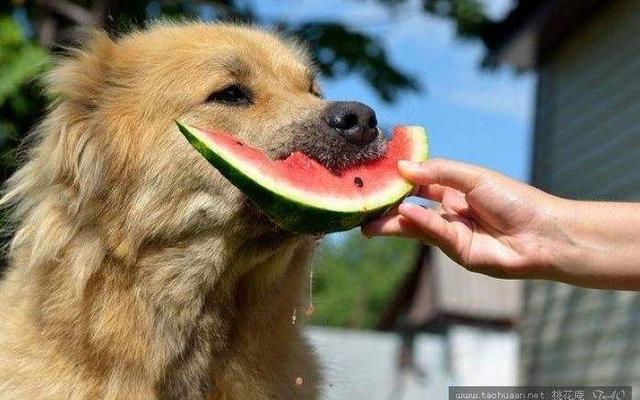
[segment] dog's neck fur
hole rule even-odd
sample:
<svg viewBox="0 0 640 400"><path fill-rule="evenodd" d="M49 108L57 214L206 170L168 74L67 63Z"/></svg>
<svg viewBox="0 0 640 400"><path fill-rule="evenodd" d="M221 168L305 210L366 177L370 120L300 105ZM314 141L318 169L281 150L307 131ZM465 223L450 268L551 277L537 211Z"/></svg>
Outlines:
<svg viewBox="0 0 640 400"><path fill-rule="evenodd" d="M143 285L150 279L155 280L154 284L146 286L149 290L142 289L149 308L148 315L152 315L154 328L152 334L163 353L145 361L153 363L166 363L166 367L157 369L164 374L157 378L160 393L169 398L198 398L198 394L227 391L225 381L268 380L281 385L296 378L283 370L275 381L265 378L274 373L280 361L265 362L259 352L264 346L280 345L284 352L279 358L289 357L287 342L297 340L298 327L292 325L291 316L298 304L301 289L305 287L305 272L314 244L298 237L278 238L261 237L248 242L236 249L223 250L226 244L223 239L198 239L189 244L187 249L165 248L142 255L140 263L140 281ZM232 261L223 268L216 267L210 256L212 247L216 247L221 260ZM254 359L250 364L254 372L238 370L245 368L241 364L245 358ZM279 249L260 249L269 241ZM185 250L190 253L188 259L183 256ZM196 267L192 261L201 257Z"/></svg>

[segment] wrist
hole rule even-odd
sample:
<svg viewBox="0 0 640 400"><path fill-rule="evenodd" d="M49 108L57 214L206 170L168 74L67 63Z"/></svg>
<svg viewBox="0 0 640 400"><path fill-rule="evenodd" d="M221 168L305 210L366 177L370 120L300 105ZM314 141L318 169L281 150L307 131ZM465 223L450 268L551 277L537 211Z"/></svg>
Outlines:
<svg viewBox="0 0 640 400"><path fill-rule="evenodd" d="M554 245L550 245L550 280L562 282L584 287L601 288L606 288L618 286L613 281L613 277L607 275L608 265L613 255L603 247L601 232L605 225L611 223L604 215L604 210L593 211L599 204L590 202L557 198L556 203L552 210L556 222L553 237Z"/></svg>
<svg viewBox="0 0 640 400"><path fill-rule="evenodd" d="M539 252L535 256L543 279L565 282L571 282L574 278L575 268L582 256L583 252L581 244L579 223L582 219L579 212L578 201L550 196L543 211L541 228L539 232L540 238Z"/></svg>

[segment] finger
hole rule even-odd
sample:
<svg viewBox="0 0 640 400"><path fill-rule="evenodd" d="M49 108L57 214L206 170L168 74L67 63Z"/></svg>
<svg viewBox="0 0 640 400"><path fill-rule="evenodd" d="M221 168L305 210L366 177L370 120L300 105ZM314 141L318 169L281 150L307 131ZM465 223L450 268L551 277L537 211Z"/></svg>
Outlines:
<svg viewBox="0 0 640 400"><path fill-rule="evenodd" d="M404 217L412 227L416 228L420 233L419 238L432 242L446 249L453 249L458 248L457 235L451 223L444 218L437 212L433 210L424 208L410 203L403 203L398 207L399 216Z"/></svg>
<svg viewBox="0 0 640 400"><path fill-rule="evenodd" d="M441 205L442 203L442 208L446 213L450 213L463 215L467 216L469 212L469 207L464 194L454 189L447 188L444 192L442 198Z"/></svg>
<svg viewBox="0 0 640 400"><path fill-rule="evenodd" d="M447 187L435 184L432 185L422 186L416 194L418 196L433 201L441 203L444 210L449 213L456 213L467 214L470 209L466 200L466 196L460 191ZM397 213L397 210L393 213Z"/></svg>
<svg viewBox="0 0 640 400"><path fill-rule="evenodd" d="M445 191L447 188L444 186L434 184L429 185L419 186L418 190L415 195L432 201L441 202Z"/></svg>
<svg viewBox="0 0 640 400"><path fill-rule="evenodd" d="M460 191L464 193L468 193L479 184L483 176L489 173L489 171L480 167L449 160L437 159L419 163L415 163L407 161L398 161L398 168L401 174L412 181L423 186L427 186L435 184L452 188Z"/></svg>
<svg viewBox="0 0 640 400"><path fill-rule="evenodd" d="M417 238L421 235L420 230L405 217L401 215L392 215L377 219L361 227L361 230L364 235L368 237L377 236L397 236L402 237Z"/></svg>
<svg viewBox="0 0 640 400"><path fill-rule="evenodd" d="M397 211L398 207L397 205L387 210L383 215L383 217L392 216L397 215L398 213Z"/></svg>

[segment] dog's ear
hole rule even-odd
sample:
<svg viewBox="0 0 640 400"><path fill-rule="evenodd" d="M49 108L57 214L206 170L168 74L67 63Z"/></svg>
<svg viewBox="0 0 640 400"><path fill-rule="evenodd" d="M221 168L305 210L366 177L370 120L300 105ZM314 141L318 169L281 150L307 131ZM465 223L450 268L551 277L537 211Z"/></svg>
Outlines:
<svg viewBox="0 0 640 400"><path fill-rule="evenodd" d="M87 33L87 38L78 48L68 49L68 54L60 59L57 66L46 76L48 91L52 98L72 103L75 107L79 107L83 112L92 111L97 108L97 103L107 84L110 74L110 67L109 63L113 58L116 47L116 43L103 31L94 31Z"/></svg>
<svg viewBox="0 0 640 400"><path fill-rule="evenodd" d="M75 233L80 223L70 224L70 215L89 212L93 208L85 206L104 189L107 168L120 168L119 158L108 154L109 148L104 142L104 135L99 135L100 128L96 126L95 114L100 98L108 85L109 65L117 44L104 33L94 32L84 46L71 50L46 77L48 92L54 99L46 117L33 129L28 139L23 164L13 176L7 180L0 206L10 207L9 219L13 221L15 232L9 252L11 256L20 248L27 252L28 265L37 265L55 259Z"/></svg>
<svg viewBox="0 0 640 400"><path fill-rule="evenodd" d="M33 130L27 143L23 167L9 180L5 196L0 203L30 203L25 199L39 197L44 188L59 186L72 189L64 199L64 207L72 213L76 213L106 185L105 176L117 176L106 169L120 169L124 163L107 142L108 138L100 133L105 130L96 120L96 111L109 83L111 68L109 64L113 59L117 45L105 32L93 31L80 47L68 50L68 54L59 60L56 67L46 76L47 90L53 101L46 116Z"/></svg>

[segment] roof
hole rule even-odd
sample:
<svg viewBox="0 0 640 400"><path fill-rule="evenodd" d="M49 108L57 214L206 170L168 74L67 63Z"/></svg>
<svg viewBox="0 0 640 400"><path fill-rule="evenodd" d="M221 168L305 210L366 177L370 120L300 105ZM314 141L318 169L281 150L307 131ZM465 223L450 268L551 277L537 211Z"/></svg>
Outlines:
<svg viewBox="0 0 640 400"><path fill-rule="evenodd" d="M557 45L605 7L610 5L617 0L519 0L517 4L505 18L488 28L483 37L488 53L489 62L495 64L510 64L521 70L534 69L543 64L546 56L555 49Z"/></svg>

